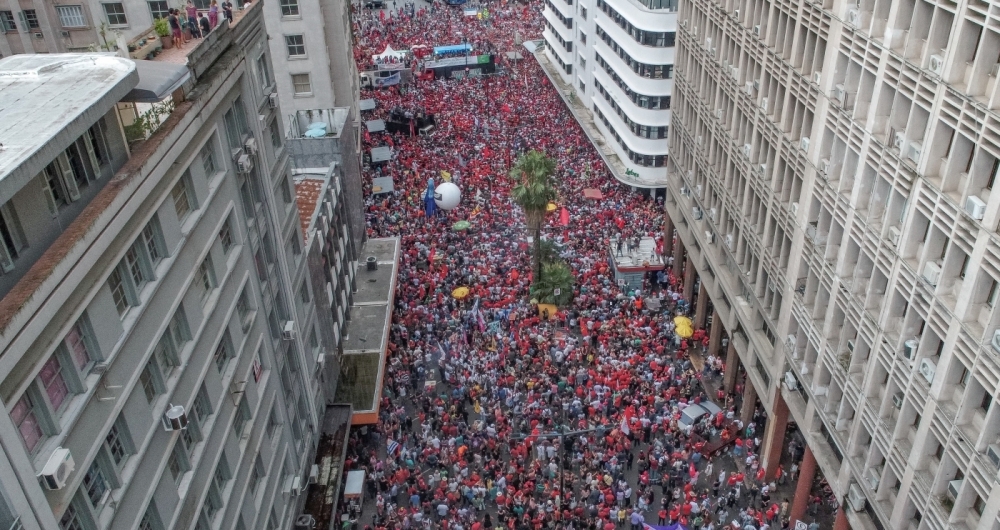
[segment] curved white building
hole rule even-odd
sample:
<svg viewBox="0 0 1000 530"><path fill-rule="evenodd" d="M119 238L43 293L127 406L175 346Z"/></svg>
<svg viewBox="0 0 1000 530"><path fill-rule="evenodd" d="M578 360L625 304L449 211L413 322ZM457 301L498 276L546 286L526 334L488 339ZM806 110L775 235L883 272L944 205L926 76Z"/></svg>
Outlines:
<svg viewBox="0 0 1000 530"><path fill-rule="evenodd" d="M545 53L552 70L557 70L562 82L572 87L574 96L589 112L597 130L621 161L624 169L612 165L616 177L631 186L657 188L666 186L667 138L670 122L670 106L676 30L676 0L546 0L544 11L546 26L543 34L547 44Z"/></svg>

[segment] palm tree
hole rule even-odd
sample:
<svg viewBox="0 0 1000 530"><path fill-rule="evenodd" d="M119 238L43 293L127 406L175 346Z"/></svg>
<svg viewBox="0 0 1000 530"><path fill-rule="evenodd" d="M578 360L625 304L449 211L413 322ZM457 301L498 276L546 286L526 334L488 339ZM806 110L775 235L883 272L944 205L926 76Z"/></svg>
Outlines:
<svg viewBox="0 0 1000 530"><path fill-rule="evenodd" d="M575 283L575 277L571 268L564 260L543 264L543 274L541 278L533 283L531 287L531 296L540 303L547 304L554 304L561 307L568 305L571 301L573 296L573 287Z"/></svg>
<svg viewBox="0 0 1000 530"><path fill-rule="evenodd" d="M544 153L532 150L519 157L510 171L509 176L517 181L510 193L514 202L521 206L525 214L526 223L533 239L533 277L534 281L539 281L543 272L541 264L542 251L540 233L547 207L549 202L555 199L556 191L550 181L556 167L556 162Z"/></svg>

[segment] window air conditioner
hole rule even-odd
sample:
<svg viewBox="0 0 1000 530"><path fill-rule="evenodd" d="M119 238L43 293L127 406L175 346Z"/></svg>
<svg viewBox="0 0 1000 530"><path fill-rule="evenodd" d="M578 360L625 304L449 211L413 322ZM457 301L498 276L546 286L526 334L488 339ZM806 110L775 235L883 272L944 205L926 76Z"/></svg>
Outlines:
<svg viewBox="0 0 1000 530"><path fill-rule="evenodd" d="M922 151L922 144L919 142L911 142L908 147L907 156L911 162L912 161L915 164L919 163Z"/></svg>
<svg viewBox="0 0 1000 530"><path fill-rule="evenodd" d="M794 391L798 389L798 383L793 372L788 370L784 375L784 380L786 388L791 391Z"/></svg>
<svg viewBox="0 0 1000 530"><path fill-rule="evenodd" d="M751 155L752 148L751 144L744 144L743 148L743 152L745 156L750 157Z"/></svg>
<svg viewBox="0 0 1000 530"><path fill-rule="evenodd" d="M269 108L274 109L278 108L278 96L277 92L272 92L268 97L268 102Z"/></svg>
<svg viewBox="0 0 1000 530"><path fill-rule="evenodd" d="M759 105L763 112L766 114L768 110L768 98L764 97L766 98L762 98Z"/></svg>
<svg viewBox="0 0 1000 530"><path fill-rule="evenodd" d="M860 21L860 13L857 7L852 7L847 9L846 16L846 23L852 26L857 27Z"/></svg>
<svg viewBox="0 0 1000 530"><path fill-rule="evenodd" d="M316 521L314 517L310 514L301 514L296 518L294 526L295 530L311 530L316 526Z"/></svg>
<svg viewBox="0 0 1000 530"><path fill-rule="evenodd" d="M828 391L828 387L824 386L815 386L813 390L813 394L816 396L822 396L827 395Z"/></svg>
<svg viewBox="0 0 1000 530"><path fill-rule="evenodd" d="M760 84L761 86L760 80L754 80L753 82L753 86L754 90L759 91L760 89Z"/></svg>
<svg viewBox="0 0 1000 530"><path fill-rule="evenodd" d="M920 363L919 370L920 373L928 383L932 385L936 369L936 365L932 360L928 358L923 358Z"/></svg>
<svg viewBox="0 0 1000 530"><path fill-rule="evenodd" d="M711 48L712 46L712 38L710 37L706 37L705 42L705 47L707 48Z"/></svg>
<svg viewBox="0 0 1000 530"><path fill-rule="evenodd" d="M319 472L319 465L313 464L310 469L310 472L308 482L310 484L314 484L318 482Z"/></svg>
<svg viewBox="0 0 1000 530"><path fill-rule="evenodd" d="M242 174L246 174L250 173L253 167L252 161L249 155L245 154L241 154L237 160L237 168L238 172Z"/></svg>
<svg viewBox="0 0 1000 530"><path fill-rule="evenodd" d="M962 479L955 480L949 481L948 486L948 493L952 499L957 499L959 491L963 483Z"/></svg>
<svg viewBox="0 0 1000 530"><path fill-rule="evenodd" d="M705 233L706 240L709 244L713 244L715 241L714 233L710 230L706 230Z"/></svg>
<svg viewBox="0 0 1000 530"><path fill-rule="evenodd" d="M914 359L919 345L919 341L915 338L908 340L904 342L903 351L903 355L906 359L910 360Z"/></svg>
<svg viewBox="0 0 1000 530"><path fill-rule="evenodd" d="M717 213L717 208L710 208L709 213L709 218L713 221L717 220L716 219Z"/></svg>
<svg viewBox="0 0 1000 530"><path fill-rule="evenodd" d="M702 211L700 207L693 207L692 210L692 218L697 221L702 219L702 215L703 215Z"/></svg>
<svg viewBox="0 0 1000 530"><path fill-rule="evenodd" d="M688 22L687 20L683 20L680 25L682 29L683 28L686 28L688 24Z"/></svg>
<svg viewBox="0 0 1000 530"><path fill-rule="evenodd" d="M69 476L75 468L75 462L69 449L59 447L55 449L46 462L38 476L43 482L46 488L50 490L58 490L63 488L66 484Z"/></svg>
<svg viewBox="0 0 1000 530"><path fill-rule="evenodd" d="M844 105L846 97L846 90L844 84L837 84L833 89L831 94L831 98L837 105L842 106Z"/></svg>
<svg viewBox="0 0 1000 530"><path fill-rule="evenodd" d="M723 115L723 111L721 108L715 110L715 118L721 120Z"/></svg>
<svg viewBox="0 0 1000 530"><path fill-rule="evenodd" d="M257 155L257 146L255 138L251 137L245 141L244 146L245 151L251 155Z"/></svg>
<svg viewBox="0 0 1000 530"><path fill-rule="evenodd" d="M853 352L854 352L855 348L855 341L853 340L848 340L846 344L848 351Z"/></svg>
<svg viewBox="0 0 1000 530"><path fill-rule="evenodd" d="M821 72L814 72L813 75L812 79L814 84L820 84L821 80Z"/></svg>
<svg viewBox="0 0 1000 530"><path fill-rule="evenodd" d="M798 210L799 204L796 202L792 202L790 206L790 210L793 216L798 214Z"/></svg>
<svg viewBox="0 0 1000 530"><path fill-rule="evenodd" d="M888 237L890 241L893 246L898 246L900 239L900 228L893 226L888 229Z"/></svg>
<svg viewBox="0 0 1000 530"><path fill-rule="evenodd" d="M753 82L747 82L744 89L746 94L751 95L752 95L754 84Z"/></svg>
<svg viewBox="0 0 1000 530"><path fill-rule="evenodd" d="M934 261L928 261L924 266L922 276L924 280L932 286L936 287L939 282L941 274L941 265Z"/></svg>
<svg viewBox="0 0 1000 530"><path fill-rule="evenodd" d="M740 9L734 9L733 14L734 18L735 18L739 19L740 15Z"/></svg>
<svg viewBox="0 0 1000 530"><path fill-rule="evenodd" d="M761 26L759 25L755 25L753 29L753 32L756 37L760 37L761 35Z"/></svg>
<svg viewBox="0 0 1000 530"><path fill-rule="evenodd" d="M731 250L733 249L734 245L734 238L733 234L729 233L730 234L726 234L725 238L726 246Z"/></svg>
<svg viewBox="0 0 1000 530"><path fill-rule="evenodd" d="M970 196L966 199L965 210L974 220L982 220L985 214L986 204L978 196Z"/></svg>
<svg viewBox="0 0 1000 530"><path fill-rule="evenodd" d="M899 391L892 396L893 404L896 409L901 409L903 404L904 396L903 392Z"/></svg>
<svg viewBox="0 0 1000 530"><path fill-rule="evenodd" d="M702 198L703 196L703 186L699 184L695 186L695 194L698 198Z"/></svg>
<svg viewBox="0 0 1000 530"><path fill-rule="evenodd" d="M295 476L292 480L290 493L294 496L299 496L301 492L301 477Z"/></svg>
<svg viewBox="0 0 1000 530"><path fill-rule="evenodd" d="M819 173L824 176L828 174L830 163L830 158L824 158L819 161L818 168Z"/></svg>
<svg viewBox="0 0 1000 530"><path fill-rule="evenodd" d="M942 56L936 54L932 54L929 59L929 69L934 73L941 76L943 69L943 60Z"/></svg>
<svg viewBox="0 0 1000 530"><path fill-rule="evenodd" d="M760 172L760 173L765 174L767 173L767 165L765 164L760 164L758 168Z"/></svg>
<svg viewBox="0 0 1000 530"><path fill-rule="evenodd" d="M680 190L680 194L685 197L690 197L691 193L690 194L690 189L685 186L681 186Z"/></svg>
<svg viewBox="0 0 1000 530"><path fill-rule="evenodd" d="M282 334L282 339L287 341L294 340L295 336L295 322L291 320L284 322Z"/></svg>
<svg viewBox="0 0 1000 530"><path fill-rule="evenodd" d="M905 133L901 132L895 132L893 136L893 147L898 150L902 151L905 144Z"/></svg>
<svg viewBox="0 0 1000 530"><path fill-rule="evenodd" d="M861 488L855 483L849 485L848 498L851 507L857 512L861 512L865 510L866 498Z"/></svg>
<svg viewBox="0 0 1000 530"><path fill-rule="evenodd" d="M991 345L996 352L1000 353L1000 329L995 330L991 341Z"/></svg>
<svg viewBox="0 0 1000 530"><path fill-rule="evenodd" d="M703 142L703 136L700 135L696 137L696 145L701 146Z"/></svg>
<svg viewBox="0 0 1000 530"><path fill-rule="evenodd" d="M804 151L808 151L810 142L810 138L808 137L802 137L800 140L800 148Z"/></svg>
<svg viewBox="0 0 1000 530"><path fill-rule="evenodd" d="M878 468L873 467L867 469L865 475L868 482L869 487L873 490L877 490L880 480L880 472Z"/></svg>
<svg viewBox="0 0 1000 530"><path fill-rule="evenodd" d="M186 429L188 422L184 406L171 404L165 412L162 418L163 426L166 431L176 431Z"/></svg>
<svg viewBox="0 0 1000 530"><path fill-rule="evenodd" d="M989 460L993 465L995 467L1000 471L1000 444L992 444L987 447L986 453Z"/></svg>

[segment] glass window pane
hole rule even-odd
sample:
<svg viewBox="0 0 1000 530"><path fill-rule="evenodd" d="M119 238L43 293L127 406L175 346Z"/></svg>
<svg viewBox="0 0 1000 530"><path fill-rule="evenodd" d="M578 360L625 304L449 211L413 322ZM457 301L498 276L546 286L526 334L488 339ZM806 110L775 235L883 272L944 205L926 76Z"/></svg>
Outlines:
<svg viewBox="0 0 1000 530"><path fill-rule="evenodd" d="M62 368L57 356L53 355L43 366L39 376L51 404L54 409L58 410L65 401L69 393L67 385L61 372Z"/></svg>

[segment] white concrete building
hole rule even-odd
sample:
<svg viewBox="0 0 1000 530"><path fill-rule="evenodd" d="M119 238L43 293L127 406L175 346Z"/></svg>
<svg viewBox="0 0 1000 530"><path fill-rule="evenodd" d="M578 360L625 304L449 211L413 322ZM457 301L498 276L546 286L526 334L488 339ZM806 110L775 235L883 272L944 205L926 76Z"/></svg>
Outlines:
<svg viewBox="0 0 1000 530"><path fill-rule="evenodd" d="M545 55L563 83L572 88L573 98L581 103L606 143L612 146L621 164L610 164L616 177L630 185L647 188L663 187L666 183L667 139L670 122L670 100L676 29L676 0L546 0L543 13L546 24L543 34L546 42Z"/></svg>
<svg viewBox="0 0 1000 530"><path fill-rule="evenodd" d="M700 2L681 0L670 152L667 234L678 231L675 265L700 278L699 300L710 300L717 312L713 320L732 332L735 363L746 367L749 384L771 415L763 454L769 474L780 456L785 422L794 422L809 444L805 459L822 472L843 504L835 528L952 529L1000 530L1000 305L1000 194L993 193L1000 164L1000 85L997 80L1000 34L992 20L995 4L967 1L949 4L897 1L782 2L727 0Z"/></svg>
<svg viewBox="0 0 1000 530"><path fill-rule="evenodd" d="M233 25L219 30L188 54L186 67L101 55L20 55L0 60L0 90L6 103L0 111L0 279L0 525L31 530L165 529L234 530L288 528L300 513L328 402L336 391L336 376L322 370L338 364L339 339L331 322L340 300L327 304L326 282L350 283L356 264L339 252L336 273L310 271L284 143L280 116L259 81L258 52L269 62L261 5L254 5ZM173 98L168 112L137 137L135 126L122 126L120 109L136 98ZM324 229L341 249L352 248L345 223ZM180 88L158 84L165 74L179 73ZM316 217L314 201L307 218Z"/></svg>

